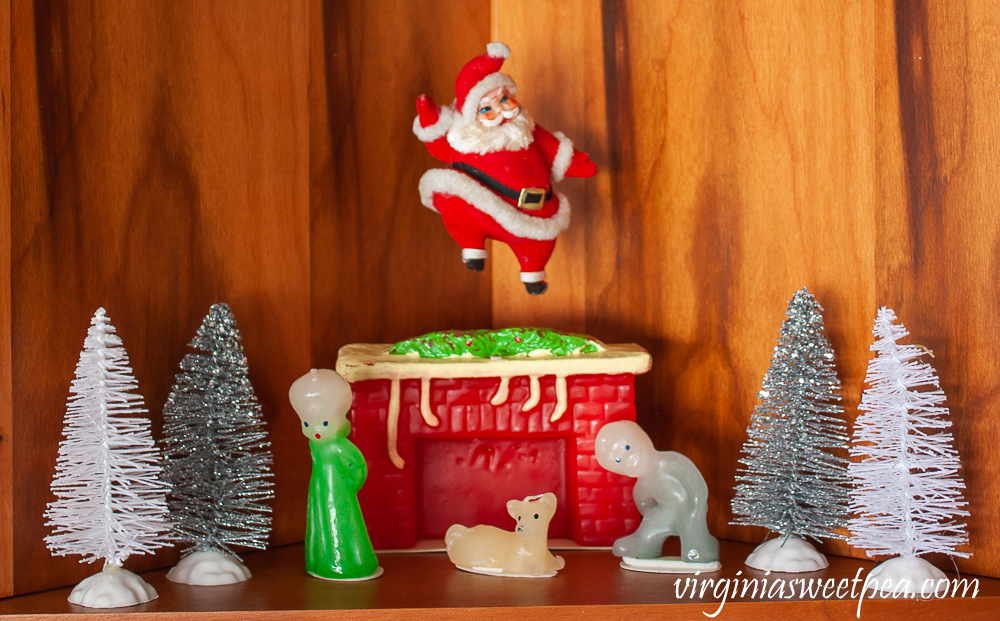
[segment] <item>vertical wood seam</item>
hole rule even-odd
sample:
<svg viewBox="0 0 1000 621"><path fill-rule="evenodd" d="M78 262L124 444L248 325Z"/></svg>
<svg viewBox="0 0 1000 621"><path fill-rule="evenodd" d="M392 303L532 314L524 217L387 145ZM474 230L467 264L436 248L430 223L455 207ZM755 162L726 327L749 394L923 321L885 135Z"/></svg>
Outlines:
<svg viewBox="0 0 1000 621"><path fill-rule="evenodd" d="M3 34L3 41L0 45L0 110L4 139L0 145L0 192L5 200L0 207L0 598L13 594L13 522L12 457L10 441L10 431L12 419L11 344L11 214L11 124L10 115L11 101L10 92L11 44L12 38L9 0L0 0L0 30Z"/></svg>

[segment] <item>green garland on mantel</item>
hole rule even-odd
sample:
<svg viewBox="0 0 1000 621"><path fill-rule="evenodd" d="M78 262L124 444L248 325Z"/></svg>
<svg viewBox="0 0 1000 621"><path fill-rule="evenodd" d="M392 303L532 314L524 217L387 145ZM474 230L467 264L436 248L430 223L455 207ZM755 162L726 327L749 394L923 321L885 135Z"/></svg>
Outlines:
<svg viewBox="0 0 1000 621"><path fill-rule="evenodd" d="M470 356L480 358L522 356L541 350L555 356L564 356L581 353L593 353L603 349L600 343L585 336L566 334L543 328L507 328L498 330L448 331L431 333L396 343L389 350L390 355L416 354L422 358L446 358L456 356Z"/></svg>

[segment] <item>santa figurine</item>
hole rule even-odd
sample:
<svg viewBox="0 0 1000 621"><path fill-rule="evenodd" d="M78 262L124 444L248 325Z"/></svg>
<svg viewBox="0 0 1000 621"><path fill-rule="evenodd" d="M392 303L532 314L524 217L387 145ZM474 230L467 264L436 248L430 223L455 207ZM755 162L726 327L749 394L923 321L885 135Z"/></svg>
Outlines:
<svg viewBox="0 0 1000 621"><path fill-rule="evenodd" d="M550 133L537 124L515 99L516 86L512 78L498 71L511 52L505 44L498 42L487 44L487 53L470 60L456 78L456 100L450 105L439 107L425 94L416 99L418 113L412 129L433 156L449 167L429 170L422 177L418 187L423 205L440 213L446 229L461 247L462 260L470 270L483 271L486 257L485 239L495 239L511 247L520 265L520 278L529 294L536 295L546 292L545 265L552 254L557 236L570 224L570 206L565 196L551 186L565 177L591 177L598 169L585 153L574 149L571 141L560 132Z"/></svg>

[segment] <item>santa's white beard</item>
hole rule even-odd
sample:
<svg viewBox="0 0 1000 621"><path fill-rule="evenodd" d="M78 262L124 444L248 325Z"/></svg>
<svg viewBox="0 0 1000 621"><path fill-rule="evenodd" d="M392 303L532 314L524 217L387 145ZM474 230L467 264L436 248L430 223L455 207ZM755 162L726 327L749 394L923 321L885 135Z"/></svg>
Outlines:
<svg viewBox="0 0 1000 621"><path fill-rule="evenodd" d="M521 107L520 115L496 127L486 127L477 120L470 121L459 115L447 134L448 143L457 151L464 153L486 154L492 152L521 150L532 144L535 124L528 112Z"/></svg>

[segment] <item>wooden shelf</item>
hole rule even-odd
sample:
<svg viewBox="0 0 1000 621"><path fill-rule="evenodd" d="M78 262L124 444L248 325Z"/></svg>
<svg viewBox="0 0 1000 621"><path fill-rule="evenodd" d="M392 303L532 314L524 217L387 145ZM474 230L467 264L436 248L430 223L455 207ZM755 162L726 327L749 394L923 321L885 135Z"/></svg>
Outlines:
<svg viewBox="0 0 1000 621"><path fill-rule="evenodd" d="M143 575L161 594L154 602L126 609L93 611L67 603L68 588L0 600L0 615L18 615L24 618L68 619L89 611L97 618L117 618L140 612L143 619L372 619L379 618L440 619L463 618L492 619L516 617L523 620L638 618L706 619L720 607L708 588L703 599L676 596L675 581L689 576L645 574L622 570L608 551L578 550L557 552L566 559L566 568L553 579L514 579L475 575L456 570L443 553L403 553L379 555L385 574L377 580L359 583L331 583L309 577L303 571L303 547L299 544L245 556L254 577L243 584L217 587L197 587L167 582L164 569ZM862 601L862 619L993 619L1000 608L1000 580L979 577L979 595L927 601ZM751 599L750 594L727 601L717 619L857 619L858 599ZM831 556L831 566L822 572L779 576L787 581L800 579L835 580L863 578L875 563ZM723 541L723 570L697 579L764 578L763 574L747 568L741 563L753 546Z"/></svg>

